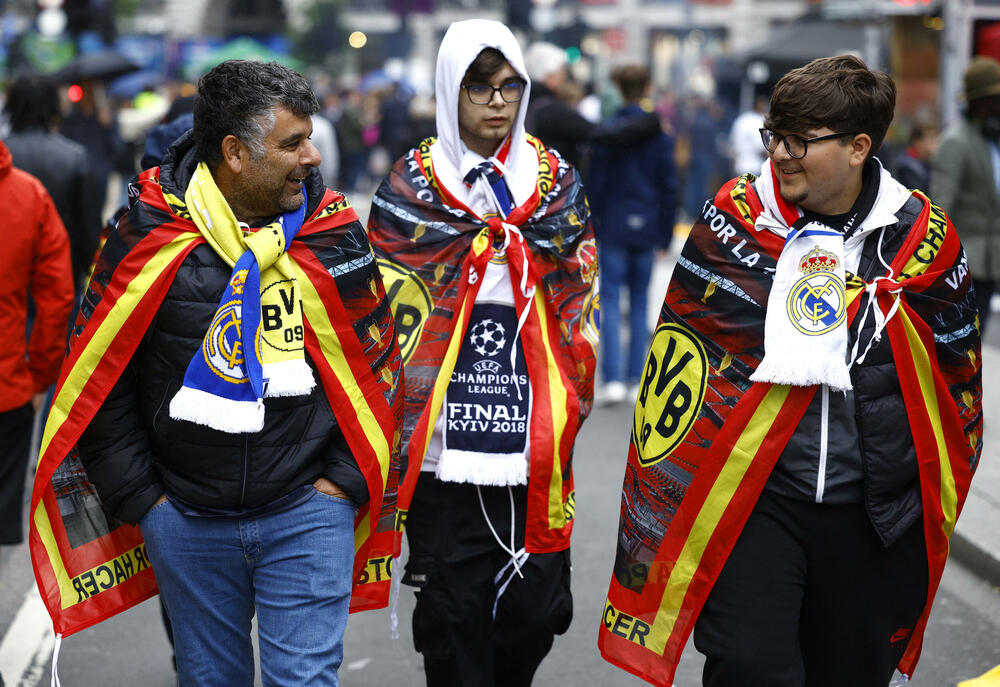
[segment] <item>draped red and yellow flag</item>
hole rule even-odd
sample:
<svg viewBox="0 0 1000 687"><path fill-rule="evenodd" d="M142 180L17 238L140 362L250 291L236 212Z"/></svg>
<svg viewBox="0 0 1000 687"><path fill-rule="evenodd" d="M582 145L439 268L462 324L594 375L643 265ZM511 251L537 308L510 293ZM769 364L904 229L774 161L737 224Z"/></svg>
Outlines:
<svg viewBox="0 0 1000 687"><path fill-rule="evenodd" d="M706 206L691 232L672 275L648 357L634 416L623 490L616 559L597 639L603 658L655 685L671 685L680 656L702 607L777 460L817 389L751 382L749 378L763 357L765 311L773 273L785 239L772 232L753 228L763 206L750 175L729 182ZM892 270L878 271L869 280L847 273L847 320L855 329L871 299L888 320L880 345L890 345L901 384L906 413L916 449L930 575L926 606L898 668L910 676L918 660L927 618L948 554L948 543L981 451L982 423L979 331L967 262L955 230L941 210L915 191L901 210L913 220L890 226L882 254Z"/></svg>
<svg viewBox="0 0 1000 687"><path fill-rule="evenodd" d="M535 193L503 221L496 217L480 218L456 199L437 181L430 152L434 139L426 140L396 163L374 197L368 230L391 300L406 367L404 453L411 465L399 507L405 509L439 413L486 267L506 236L516 312L528 311L521 334L532 393L526 550L535 554L568 548L575 508L571 460L576 433L592 408L598 309L596 246L582 185L576 171L534 137L527 136L538 155L539 171Z"/></svg>
<svg viewBox="0 0 1000 687"><path fill-rule="evenodd" d="M52 618L55 632L64 636L93 625L158 593L139 528L109 519L79 457L76 443L131 359L186 255L203 241L182 200L160 185L157 167L140 174L129 209L106 244L81 305L44 433L31 501L29 544L38 588ZM399 450L402 424L402 363L384 289L357 215L343 196L328 190L288 249L303 295L306 348L338 422L368 483L370 501L356 515L353 611L387 605L390 562L400 543L396 502L401 466Z"/></svg>

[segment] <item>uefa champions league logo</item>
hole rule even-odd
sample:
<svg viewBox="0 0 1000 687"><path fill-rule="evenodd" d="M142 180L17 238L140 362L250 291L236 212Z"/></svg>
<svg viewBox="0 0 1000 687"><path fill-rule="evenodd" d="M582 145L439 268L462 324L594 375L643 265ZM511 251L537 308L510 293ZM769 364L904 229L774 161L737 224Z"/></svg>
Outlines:
<svg viewBox="0 0 1000 687"><path fill-rule="evenodd" d="M476 353L483 356L494 356L500 353L506 344L505 330L502 324L492 319L485 319L475 324L470 333L470 340Z"/></svg>

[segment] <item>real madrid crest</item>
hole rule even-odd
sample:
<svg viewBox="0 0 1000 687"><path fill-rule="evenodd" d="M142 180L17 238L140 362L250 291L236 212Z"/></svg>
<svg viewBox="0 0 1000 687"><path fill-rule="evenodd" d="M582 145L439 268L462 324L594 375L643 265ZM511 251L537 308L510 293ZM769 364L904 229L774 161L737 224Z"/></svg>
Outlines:
<svg viewBox="0 0 1000 687"><path fill-rule="evenodd" d="M243 343L240 335L242 306L239 300L232 300L222 305L217 312L209 328L209 333L202 342L202 351L206 364L217 376L227 382L238 384L248 382L244 367L244 358Z"/></svg>
<svg viewBox="0 0 1000 687"><path fill-rule="evenodd" d="M790 289L787 301L787 311L790 322L796 329L804 334L814 336L825 334L838 326L844 321L846 314L846 298L843 278L838 275L840 260L836 255L814 246L812 250L805 254L800 260L799 269L804 275Z"/></svg>

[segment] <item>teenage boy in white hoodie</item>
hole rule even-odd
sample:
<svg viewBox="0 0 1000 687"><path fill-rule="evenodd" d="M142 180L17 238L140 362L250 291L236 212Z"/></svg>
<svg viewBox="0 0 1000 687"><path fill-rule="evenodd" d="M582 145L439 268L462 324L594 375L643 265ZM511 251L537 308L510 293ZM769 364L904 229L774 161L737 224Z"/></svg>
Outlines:
<svg viewBox="0 0 1000 687"><path fill-rule="evenodd" d="M570 464L575 436L592 405L597 306L596 249L579 175L555 152L525 133L523 122L530 86L520 48L507 27L494 21L471 20L453 24L443 38L436 67L437 138L426 140L396 163L374 197L368 231L391 298L406 369L404 452L412 468L400 494L416 489L405 523L410 549L404 581L418 588L413 624L415 648L423 654L428 686L529 685L538 666L571 619L569 543L575 505Z"/></svg>

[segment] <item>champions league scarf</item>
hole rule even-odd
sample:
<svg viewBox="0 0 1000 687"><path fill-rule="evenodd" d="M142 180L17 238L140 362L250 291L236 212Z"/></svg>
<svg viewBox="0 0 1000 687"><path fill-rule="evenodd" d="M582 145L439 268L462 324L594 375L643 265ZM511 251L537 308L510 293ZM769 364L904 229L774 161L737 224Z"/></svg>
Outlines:
<svg viewBox="0 0 1000 687"><path fill-rule="evenodd" d="M478 290L497 246L507 243L506 253L514 295L514 310L526 316L520 333L530 389L528 507L525 546L533 554L568 548L575 506L570 458L577 432L592 407L597 334L597 268L595 242L581 183L575 171L533 137L527 136L540 161L535 194L501 221L497 216L483 220L453 197L434 175L429 139L397 162L374 196L368 234L376 253L392 306L406 369L404 444L410 465L406 485L401 489L400 508L405 508L412 490L465 340ZM476 410L479 421L511 420L493 417L499 404Z"/></svg>
<svg viewBox="0 0 1000 687"><path fill-rule="evenodd" d="M228 433L257 432L264 427L264 397L307 395L315 385L311 370L305 360L301 334L302 330L301 301L290 259L285 252L302 225L306 209L304 203L298 210L286 213L275 222L258 230L242 230L205 164L200 162L185 193L185 204L192 209L191 218L204 238L226 262L233 265L233 274L200 349L189 364L182 386L170 403L171 418L194 422ZM292 337L262 337L261 310L265 312L282 314L289 320L283 330L292 332Z"/></svg>
<svg viewBox="0 0 1000 687"><path fill-rule="evenodd" d="M649 354L635 409L623 491L617 555L599 634L599 647L605 659L655 685L671 685L676 666L699 613L771 471L817 388L751 381L764 355L765 328L773 274L786 243L777 233L753 228L764 208L750 174L726 184L694 225L673 273ZM955 230L943 212L917 191L905 202L915 220L910 226L897 221L870 238L887 243L881 247L889 269L869 284L853 273L845 274L846 321L853 332L858 331L862 310L876 309L883 317L882 345L890 345L917 454L929 572L927 603L897 668L911 676L920 654L924 629L949 550L949 542L982 448L980 342L967 262Z"/></svg>
<svg viewBox="0 0 1000 687"><path fill-rule="evenodd" d="M76 442L131 359L186 255L207 241L194 222L187 204L160 183L160 167L143 172L132 189L131 207L107 242L83 301L43 437L32 497L29 542L37 585L59 636L69 635L112 616L156 594L156 585L139 528L107 519L79 457ZM338 423L367 482L370 502L358 510L355 522L354 587L351 600L351 611L383 607L388 601L392 557L399 554L399 518L395 507L401 465L399 451L402 421L401 360L386 298L371 251L354 211L343 196L327 190L285 252L301 296L304 344ZM283 330L287 321L274 326Z"/></svg>

